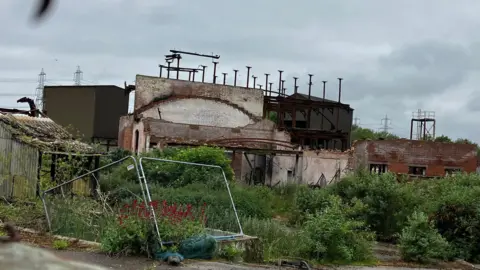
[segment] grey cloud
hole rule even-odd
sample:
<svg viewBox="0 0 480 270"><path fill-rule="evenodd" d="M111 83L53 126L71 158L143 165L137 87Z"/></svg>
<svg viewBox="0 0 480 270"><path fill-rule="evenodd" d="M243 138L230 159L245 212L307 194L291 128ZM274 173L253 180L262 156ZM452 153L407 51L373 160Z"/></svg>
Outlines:
<svg viewBox="0 0 480 270"><path fill-rule="evenodd" d="M276 90L279 69L285 70L286 88L293 93L293 76L299 77L300 92L308 93L308 73L314 74L312 94L322 96L322 80L327 80L327 98L338 99L336 77L344 77L342 100L352 105L361 122L372 122L374 128L387 113L400 133L408 133L409 111L428 105L423 101L442 93L464 91L475 89L476 85L465 78L480 71L480 35L478 31L480 20L475 12L480 6L480 1L425 0L421 1L344 0L304 1L294 2L285 0L239 1L206 0L202 1L168 0L109 1L105 0L58 1L56 12L36 28L26 25L31 12L24 7L28 4L20 1L7 0L6 11L0 10L0 22L10 27L0 28L0 46L17 46L37 48L39 54L22 56L0 55L0 71L22 73L24 77L35 79L40 68L45 68L48 78L71 78L77 65L81 65L86 80L105 83L132 81L137 73L156 75L165 55L171 48L221 55L219 72L228 72L231 80L233 68L240 69L239 81L244 80L246 75L245 65L251 65L259 81L264 84L264 73L268 72ZM475 136L478 130L463 123L458 123L445 116L440 116L438 128L451 136ZM35 84L3 84L0 92L23 91L34 91ZM210 64L207 77L211 78L211 63L207 60L186 57L181 64L194 67L200 64ZM472 96L470 104L456 111L479 111L480 97ZM1 100L15 105L15 98L5 99ZM428 106L440 107L441 103Z"/></svg>

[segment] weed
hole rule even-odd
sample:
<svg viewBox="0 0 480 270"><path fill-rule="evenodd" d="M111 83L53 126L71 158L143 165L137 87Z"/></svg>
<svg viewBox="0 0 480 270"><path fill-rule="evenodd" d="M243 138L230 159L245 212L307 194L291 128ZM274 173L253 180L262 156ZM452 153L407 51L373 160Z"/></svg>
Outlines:
<svg viewBox="0 0 480 270"><path fill-rule="evenodd" d="M65 240L58 239L53 241L52 247L57 250L64 250L68 248L69 246L69 242Z"/></svg>

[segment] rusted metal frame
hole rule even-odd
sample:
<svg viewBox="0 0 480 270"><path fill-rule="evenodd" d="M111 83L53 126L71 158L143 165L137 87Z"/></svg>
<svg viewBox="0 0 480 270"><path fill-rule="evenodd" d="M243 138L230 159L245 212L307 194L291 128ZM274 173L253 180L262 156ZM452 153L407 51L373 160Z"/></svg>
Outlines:
<svg viewBox="0 0 480 270"><path fill-rule="evenodd" d="M329 103L321 101L306 100L302 99L298 99L279 97L270 97L266 96L268 97L264 97L264 101L267 105L272 104L280 104L280 103L288 105L291 104L295 104L300 107L304 107L309 106L313 108L342 108L346 110L347 110L351 109L349 105L345 104L337 103Z"/></svg>
<svg viewBox="0 0 480 270"><path fill-rule="evenodd" d="M242 137L240 138L226 138L213 140L209 140L206 142L214 142L231 141L249 140L260 140L264 141L281 143L290 144L290 142L286 141L272 139L260 138L254 138Z"/></svg>
<svg viewBox="0 0 480 270"><path fill-rule="evenodd" d="M318 116L319 114L323 117L320 119L322 119L321 123L322 121L322 124L321 129L325 129L323 127L323 122L325 121L323 121L325 119L334 126L336 127L334 128L337 128L334 123L325 116L323 112L320 112L320 110L316 108L312 110L314 111L312 112L315 112Z"/></svg>
<svg viewBox="0 0 480 270"><path fill-rule="evenodd" d="M207 143L218 145L228 144L237 143L251 143L270 144L285 147L289 148L294 149L295 147L289 143L273 142L266 139L264 140L247 139L239 140L231 139L231 140L211 141L210 141Z"/></svg>

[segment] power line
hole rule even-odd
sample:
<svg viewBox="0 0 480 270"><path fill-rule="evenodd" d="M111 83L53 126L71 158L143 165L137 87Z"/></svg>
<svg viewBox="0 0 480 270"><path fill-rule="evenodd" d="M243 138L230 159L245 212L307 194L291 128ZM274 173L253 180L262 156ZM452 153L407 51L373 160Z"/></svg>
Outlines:
<svg viewBox="0 0 480 270"><path fill-rule="evenodd" d="M74 81L75 85L81 85L81 82L83 78L83 71L81 71L80 66L77 66L77 69L74 74Z"/></svg>
<svg viewBox="0 0 480 270"><path fill-rule="evenodd" d="M383 132L387 133L390 128L391 130L391 127L389 126L391 123L391 119L389 119L387 115L384 116L386 117L382 119L381 122L383 126L382 129Z"/></svg>
<svg viewBox="0 0 480 270"><path fill-rule="evenodd" d="M360 124L360 118L356 117L354 119L354 124L355 126L359 126Z"/></svg>

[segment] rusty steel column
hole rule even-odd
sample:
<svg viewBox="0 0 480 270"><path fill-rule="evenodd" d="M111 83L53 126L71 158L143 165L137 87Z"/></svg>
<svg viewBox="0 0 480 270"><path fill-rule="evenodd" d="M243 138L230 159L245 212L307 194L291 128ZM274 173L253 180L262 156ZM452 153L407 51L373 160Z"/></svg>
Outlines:
<svg viewBox="0 0 480 270"><path fill-rule="evenodd" d="M340 130L339 125L340 111L340 107L337 107L336 120L336 131L338 132ZM340 103L341 97L341 84L343 79L342 78L338 78L339 82L339 89L338 91L339 95L338 99L338 103Z"/></svg>
<svg viewBox="0 0 480 270"><path fill-rule="evenodd" d="M226 77L228 73L222 73L223 75L223 85L226 85Z"/></svg>
<svg viewBox="0 0 480 270"><path fill-rule="evenodd" d="M181 56L177 54L177 71L176 78L178 81L179 77L180 67L180 62Z"/></svg>
<svg viewBox="0 0 480 270"><path fill-rule="evenodd" d="M216 70L217 64L220 62L214 61L213 62L214 66L213 77L213 84L217 83L216 82L216 78L217 78L216 74Z"/></svg>
<svg viewBox="0 0 480 270"><path fill-rule="evenodd" d="M279 82L278 91L279 95L281 95L282 89L282 75L283 71L282 70L278 70L279 74Z"/></svg>
<svg viewBox="0 0 480 270"><path fill-rule="evenodd" d="M338 98L338 103L341 103L341 99L342 87L342 82L343 78L338 78L339 82Z"/></svg>
<svg viewBox="0 0 480 270"><path fill-rule="evenodd" d="M237 82L237 76L238 70L234 69L233 72L234 70L234 86L236 86Z"/></svg>
<svg viewBox="0 0 480 270"><path fill-rule="evenodd" d="M312 81L313 74L308 74L309 78L309 84L308 82L309 87L308 92L308 100L311 100L311 89L313 84ZM312 105L310 104L309 104L307 116L307 127L310 128L311 128L311 109Z"/></svg>
<svg viewBox="0 0 480 270"><path fill-rule="evenodd" d="M293 77L294 81L294 94L297 94L297 83L298 77Z"/></svg>
<svg viewBox="0 0 480 270"><path fill-rule="evenodd" d="M265 96L269 95L268 94L268 76L271 74L265 73L265 78L266 76L265 83L265 91L266 89L265 93Z"/></svg>
<svg viewBox="0 0 480 270"><path fill-rule="evenodd" d="M324 127L325 110L325 109L326 108L322 107L322 113L321 128L323 131ZM323 85L323 97L322 99L324 103L325 101L326 89L326 85L327 81L322 81ZM324 144L325 146L325 141Z"/></svg>
<svg viewBox="0 0 480 270"><path fill-rule="evenodd" d="M171 62L167 62L167 78L170 78L170 72Z"/></svg>
<svg viewBox="0 0 480 270"><path fill-rule="evenodd" d="M203 65L201 65L202 69L203 69L202 78L202 83L204 83L205 77L205 71L207 66Z"/></svg>
<svg viewBox="0 0 480 270"><path fill-rule="evenodd" d="M246 66L247 70L247 77L246 88L249 88L249 82L250 72L251 66Z"/></svg>

